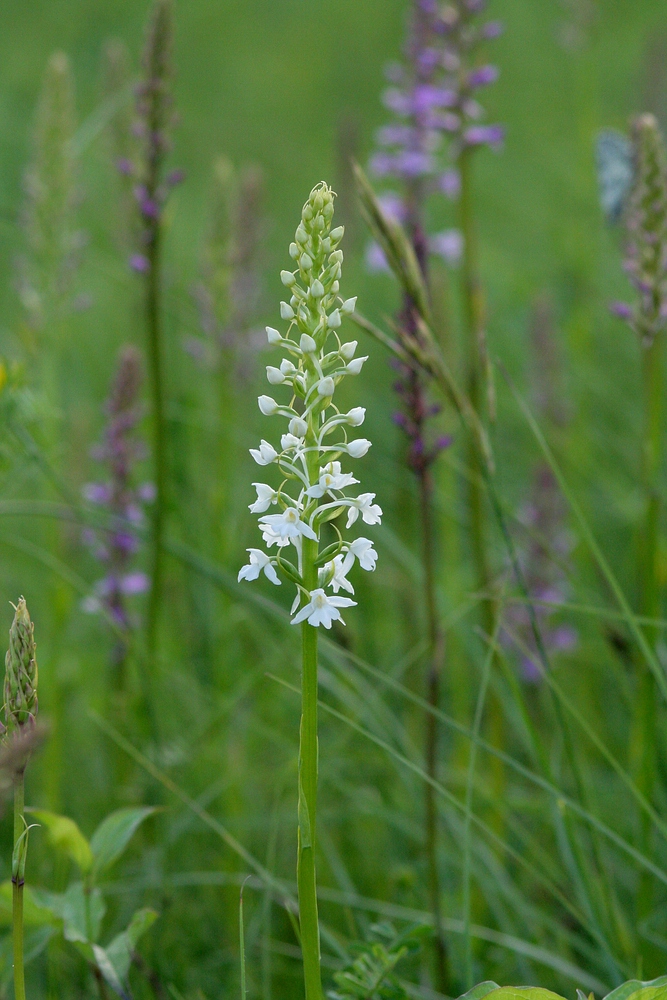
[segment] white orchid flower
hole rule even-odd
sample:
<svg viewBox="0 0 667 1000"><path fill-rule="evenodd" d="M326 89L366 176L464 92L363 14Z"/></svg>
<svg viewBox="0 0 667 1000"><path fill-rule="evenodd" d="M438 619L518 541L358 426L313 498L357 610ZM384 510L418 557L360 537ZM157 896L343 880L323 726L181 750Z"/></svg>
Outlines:
<svg viewBox="0 0 667 1000"><path fill-rule="evenodd" d="M325 628L330 629L333 621L337 620L344 624L339 608L344 607L356 606L356 602L348 598L328 596L323 589L317 588L309 594L310 600L296 615L292 620L292 624L296 625L307 620L309 624L316 627L323 624Z"/></svg>

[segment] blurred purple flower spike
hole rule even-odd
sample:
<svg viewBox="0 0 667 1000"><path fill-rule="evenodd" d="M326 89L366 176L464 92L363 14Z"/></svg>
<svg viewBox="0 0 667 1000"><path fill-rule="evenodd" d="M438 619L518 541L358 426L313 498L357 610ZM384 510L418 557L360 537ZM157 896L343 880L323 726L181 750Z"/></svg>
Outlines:
<svg viewBox="0 0 667 1000"><path fill-rule="evenodd" d="M472 71L468 76L468 87L473 88L491 85L497 81L499 74L497 67L491 65L487 65Z"/></svg>
<svg viewBox="0 0 667 1000"><path fill-rule="evenodd" d="M103 563L107 570L105 576L96 582L93 592L83 603L83 609L91 613L105 610L116 624L126 632L130 627L131 621L123 597L145 592L148 587L148 579L144 573L131 568L130 563L139 548L139 542L131 526L142 523L144 517L142 504L154 499L154 486L148 482L136 489L132 482L134 465L146 453L145 445L136 437L136 426L143 413L138 398L143 378L139 354L135 348L128 346L121 351L117 370L105 408L107 422L101 443L93 449L93 456L107 467L108 479L104 482L90 483L83 487L83 496L89 502L105 508L109 517L109 527L101 541L97 533L88 528L83 534L83 540L97 560Z"/></svg>
<svg viewBox="0 0 667 1000"><path fill-rule="evenodd" d="M454 266L460 262L463 250L463 238L461 232L456 229L451 229L432 235L429 240L429 246L430 252L441 257L447 263Z"/></svg>
<svg viewBox="0 0 667 1000"><path fill-rule="evenodd" d="M466 130L463 136L464 143L468 146L472 146L487 145L496 150L501 148L504 142L505 134L505 130L503 126L499 125L490 125L486 126L479 125L472 126Z"/></svg>

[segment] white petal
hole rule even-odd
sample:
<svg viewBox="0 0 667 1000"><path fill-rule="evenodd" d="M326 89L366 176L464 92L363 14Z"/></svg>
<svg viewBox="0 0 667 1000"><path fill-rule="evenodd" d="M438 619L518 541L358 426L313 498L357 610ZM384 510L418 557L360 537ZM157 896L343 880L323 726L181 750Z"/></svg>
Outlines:
<svg viewBox="0 0 667 1000"><path fill-rule="evenodd" d="M306 537L314 541L318 541L317 536L314 531L307 523L303 521L299 521L297 526L300 533Z"/></svg>
<svg viewBox="0 0 667 1000"><path fill-rule="evenodd" d="M264 568L264 572L266 576L273 584L277 585L281 585L281 582L277 575L275 567L271 563L267 563L267 564Z"/></svg>
<svg viewBox="0 0 667 1000"><path fill-rule="evenodd" d="M290 624L296 625L301 623L307 619L312 612L312 604L308 603L310 604L305 605L292 620Z"/></svg>

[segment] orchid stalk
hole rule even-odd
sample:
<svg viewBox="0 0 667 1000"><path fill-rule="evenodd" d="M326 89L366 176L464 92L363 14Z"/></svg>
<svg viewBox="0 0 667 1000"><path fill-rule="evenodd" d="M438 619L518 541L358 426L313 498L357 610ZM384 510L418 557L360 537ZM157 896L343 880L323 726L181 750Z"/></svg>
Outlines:
<svg viewBox="0 0 667 1000"><path fill-rule="evenodd" d="M468 295L471 263L474 259L466 171L469 150L481 144L498 145L503 135L498 126L480 126L477 120L483 111L473 96L476 90L496 79L495 67L473 65L480 42L499 35L498 22L476 23L484 3L468 0L444 5L432 0L412 0L409 32L403 64L387 67L391 86L382 94L385 105L394 113L394 121L377 132L378 149L370 162L371 170L377 177L400 183L400 191L385 191L380 200L383 212L405 227L427 290L430 284L431 258L438 255L453 266L463 257L467 308L479 298ZM437 609L435 558L438 525L433 506L433 465L440 451L450 443L451 438L429 434L429 426L441 407L428 402L428 378L407 364L394 362L402 375L394 387L401 397L402 409L394 418L410 440L407 462L418 480L424 590L428 640L426 694L431 709L439 708L441 676L445 667L445 644ZM425 785L425 839L430 900L435 932L435 985L443 994L449 990L447 951L442 919L438 853L437 813L434 784L437 778L438 728L435 713L428 712L425 721L425 770L430 780ZM489 579L483 521L482 493L474 477L470 496L471 532L481 590L487 591ZM461 223L465 236L455 228L432 234L427 227L429 202L441 195L461 199ZM418 312L410 294L406 292L399 322L404 333L417 342L421 339ZM374 242L366 259L372 269L389 269L382 249ZM472 405L480 408L476 385L470 385Z"/></svg>
<svg viewBox="0 0 667 1000"><path fill-rule="evenodd" d="M134 180L134 192L139 218L139 251L131 256L130 265L144 280L148 365L151 396L153 432L152 446L156 495L153 507L150 564L150 588L146 627L149 658L153 661L156 651L162 591L163 565L162 547L167 507L167 444L163 301L163 244L164 208L171 191L182 179L182 171L166 172L166 159L171 147L170 131L174 121L171 81L172 75L171 54L173 30L171 0L154 0L143 55L143 75L137 90L137 113L134 131L141 147L135 161L122 158L117 165L121 173Z"/></svg>
<svg viewBox="0 0 667 1000"><path fill-rule="evenodd" d="M34 627L29 615L25 600L21 597L15 609L15 614L9 634L9 645L5 660L4 705L6 742L18 744L23 741L25 732L34 727L38 708L37 689L38 674L34 636ZM12 871L13 901L13 944L14 990L15 1000L25 1000L23 937L23 904L28 835L24 814L24 780L27 757L14 773L14 817Z"/></svg>
<svg viewBox="0 0 667 1000"><path fill-rule="evenodd" d="M260 467L276 466L281 480L277 487L255 482L257 498L249 510L257 514L266 550L251 548L249 562L239 571L239 580L256 580L262 572L275 586L281 585L280 575L298 588L292 608L292 623L302 628L302 708L299 757L297 882L306 1000L322 1000L315 859L318 759L317 719L318 627L331 628L334 621L344 624L340 611L357 603L338 591L355 594L348 576L357 561L363 570L374 571L377 555L369 538L343 536L360 519L369 526L380 523L382 512L372 492L349 496L348 489L360 481L342 469L342 458L363 458L372 443L365 438L349 438L349 430L362 426L366 410L359 406L343 413L333 401L339 383L347 376L359 374L367 357L355 357L357 341L343 342L339 334L344 318L354 313L356 298L341 299L339 292L343 253L339 248L344 232L343 227L332 228L335 195L323 181L311 191L289 251L296 269L281 271L281 279L291 298L280 303L281 318L289 324L286 334L267 326L268 342L286 353L279 366L267 366L269 384L288 388L291 396L286 404L264 394L257 400L264 416L281 416L289 422L278 449L266 440L250 453ZM336 522L345 517L344 529ZM277 513L267 513L275 505Z"/></svg>
<svg viewBox="0 0 667 1000"><path fill-rule="evenodd" d="M664 341L667 328L667 282L665 275L667 256L667 154L663 138L654 115L644 114L635 122L634 139L636 165L634 186L627 218L629 242L625 267L638 296L635 304L615 303L612 309L619 317L626 320L638 337L642 356L642 378L644 421L640 474L644 500L644 519L641 527L638 557L640 614L651 619L659 619L662 611L662 591L659 555L661 510L660 481L664 451ZM630 743L630 756L642 793L651 800L656 777L656 759L657 719L654 675L638 662L637 671L636 711ZM639 917L644 915L649 904L646 898L645 880L638 896ZM654 648L658 639L658 630L650 625L646 630L647 640ZM644 824L644 838L648 837L648 827Z"/></svg>

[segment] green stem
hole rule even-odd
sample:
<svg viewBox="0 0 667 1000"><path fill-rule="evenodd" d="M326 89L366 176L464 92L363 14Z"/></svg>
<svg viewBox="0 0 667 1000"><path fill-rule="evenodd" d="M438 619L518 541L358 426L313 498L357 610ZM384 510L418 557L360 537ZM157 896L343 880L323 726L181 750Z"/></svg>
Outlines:
<svg viewBox="0 0 667 1000"><path fill-rule="evenodd" d="M662 430L663 418L664 368L664 351L663 336L659 333L647 348L642 348L642 370L644 421L641 463L641 478L644 495L645 512L639 544L639 615L657 619L661 616L661 592L659 570L659 543L661 508L659 482L663 453ZM657 735L656 692L655 678L643 663L637 663L638 678L636 708L631 745L632 763L640 789L646 798L651 800L656 776L656 758L655 751ZM644 915L650 904L650 887L643 878L637 900L639 915ZM654 626L646 626L645 631L647 643L654 651L659 632ZM650 834L650 825L642 819L642 841L645 850Z"/></svg>
<svg viewBox="0 0 667 1000"><path fill-rule="evenodd" d="M318 690L317 669L318 630L306 621L302 625L302 712L300 729L299 774L298 854L297 875L300 926L306 1000L321 1000L322 994L320 963L320 947L316 883L315 856L318 764L317 709ZM317 586L317 569L315 565L319 543L303 538L302 573L305 588L310 592Z"/></svg>
<svg viewBox="0 0 667 1000"><path fill-rule="evenodd" d="M22 878L18 877L13 882L13 953L14 975L14 994L15 1000L25 1000L24 960L23 947L23 910L24 882ZM14 847L25 830L24 814L24 770L15 777L14 788Z"/></svg>
<svg viewBox="0 0 667 1000"><path fill-rule="evenodd" d="M157 634L162 588L162 546L166 497L166 446L164 400L164 383L162 349L162 319L160 295L161 251L161 235L159 222L156 221L147 251L149 266L146 278L146 315L148 342L148 352L153 418L153 453L156 494L153 510L150 564L151 586L148 607L147 630L147 643L151 668L155 669L154 659L157 645Z"/></svg>
<svg viewBox="0 0 667 1000"><path fill-rule="evenodd" d="M438 850L437 808L435 798L435 784L437 780L438 736L438 723L435 711L426 714L425 770L431 780L426 783L425 794L426 846L430 900L434 923L436 971L436 987L442 993L447 993L448 971L447 949L442 922L441 903L441 891L438 861ZM435 710L439 709L441 671L444 657L444 639L438 620L436 596L434 562L434 543L435 539L432 498L432 480L428 469L424 468L419 475L420 500L422 527L424 582L424 592L427 615L428 646L427 699L429 705Z"/></svg>
<svg viewBox="0 0 667 1000"><path fill-rule="evenodd" d="M463 238L462 281L464 317L466 333L465 352L465 374L468 398L473 411L483 421L485 407L484 388L484 369L485 305L479 270L478 251L473 208L472 161L473 150L467 149L462 153L459 163L461 183L460 210L460 226ZM498 613L498 603L493 594L493 579L489 559L484 488L485 464L475 432L469 428L467 436L467 457L469 469L467 503L470 539L477 591L486 595L482 603L483 627L488 638L494 635ZM491 697L489 701L492 741L497 747L502 745L504 737L502 712L496 698ZM497 801L501 801L503 782L502 764L494 763L494 783Z"/></svg>

